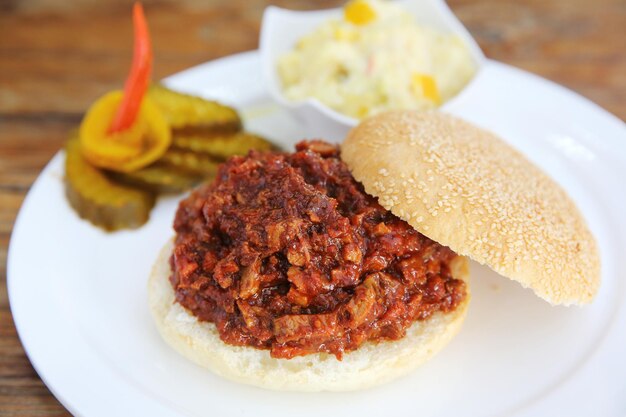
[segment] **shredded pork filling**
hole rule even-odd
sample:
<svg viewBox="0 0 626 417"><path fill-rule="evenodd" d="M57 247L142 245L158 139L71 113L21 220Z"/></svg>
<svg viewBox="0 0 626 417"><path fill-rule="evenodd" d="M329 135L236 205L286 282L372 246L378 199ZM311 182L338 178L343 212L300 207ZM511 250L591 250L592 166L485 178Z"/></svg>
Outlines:
<svg viewBox="0 0 626 417"><path fill-rule="evenodd" d="M320 352L332 353L338 358L368 341L401 339L416 320L425 320L437 311L448 312L454 310L467 294L464 282L452 277L449 264L457 255L449 249L427 238L379 204L352 176L340 157L338 148L322 141L299 142L294 154L250 152L249 156L232 158L222 166L214 182L197 190L180 204L175 220L176 242L171 260L172 274L170 279L176 294L176 300L200 320L214 322L224 343L268 349L273 357L286 358Z"/></svg>

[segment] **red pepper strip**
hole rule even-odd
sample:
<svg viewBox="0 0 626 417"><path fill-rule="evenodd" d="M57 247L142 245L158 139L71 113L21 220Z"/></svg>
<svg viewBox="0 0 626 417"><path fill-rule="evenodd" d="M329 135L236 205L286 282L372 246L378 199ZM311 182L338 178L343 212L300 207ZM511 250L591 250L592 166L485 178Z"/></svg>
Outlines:
<svg viewBox="0 0 626 417"><path fill-rule="evenodd" d="M123 98L111 125L108 130L108 134L123 131L131 127L135 121L149 83L152 66L153 57L149 32L146 20L141 3L135 2L133 9L134 41L134 49L132 65L127 79L125 85Z"/></svg>

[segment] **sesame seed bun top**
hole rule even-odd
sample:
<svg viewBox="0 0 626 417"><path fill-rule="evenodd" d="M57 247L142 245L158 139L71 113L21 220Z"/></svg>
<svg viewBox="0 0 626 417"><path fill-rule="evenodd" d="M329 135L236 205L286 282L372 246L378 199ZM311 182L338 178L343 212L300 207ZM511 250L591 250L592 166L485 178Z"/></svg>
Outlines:
<svg viewBox="0 0 626 417"><path fill-rule="evenodd" d="M342 156L356 179L362 182L367 192L378 197L381 204L425 235L461 254L479 262L533 290L537 295L553 304L584 304L590 302L598 290L600 279L600 262L596 242L575 205L563 189L522 155L493 134L452 116L437 112L394 111L368 118L350 132L342 145Z"/></svg>

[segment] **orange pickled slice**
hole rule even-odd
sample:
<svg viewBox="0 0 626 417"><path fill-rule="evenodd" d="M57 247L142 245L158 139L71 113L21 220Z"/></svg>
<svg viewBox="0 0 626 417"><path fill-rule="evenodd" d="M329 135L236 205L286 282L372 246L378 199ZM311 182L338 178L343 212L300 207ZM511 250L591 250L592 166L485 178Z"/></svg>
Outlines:
<svg viewBox="0 0 626 417"><path fill-rule="evenodd" d="M123 98L123 91L114 91L104 95L90 107L81 124L79 133L82 154L92 165L102 168L123 172L131 172L146 166L160 158L171 144L171 130L160 110L148 97L144 97L137 118L131 127L123 131L111 134L107 133L109 127Z"/></svg>

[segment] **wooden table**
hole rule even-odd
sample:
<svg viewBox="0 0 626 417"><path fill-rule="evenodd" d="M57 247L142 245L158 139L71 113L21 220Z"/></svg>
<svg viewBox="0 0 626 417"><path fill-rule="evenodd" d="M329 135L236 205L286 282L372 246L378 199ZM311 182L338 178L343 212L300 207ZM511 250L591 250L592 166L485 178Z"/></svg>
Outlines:
<svg viewBox="0 0 626 417"><path fill-rule="evenodd" d="M78 123L84 110L93 100L104 92L121 86L130 62L131 48L130 1L62 0L0 0L0 416L64 416L68 414L43 384L31 366L18 339L9 308L6 286L6 268L7 248L15 217L27 191L44 165L62 145L68 131ZM622 119L626 118L626 5L624 0L450 0L451 6L479 42L487 56L523 68L560 83L590 98ZM146 8L153 37L155 58L154 77L160 78L200 63L225 55L256 48L260 18L267 0L184 0L163 0L153 5L147 1ZM336 0L284 0L273 4L302 9L329 7L341 4Z"/></svg>

